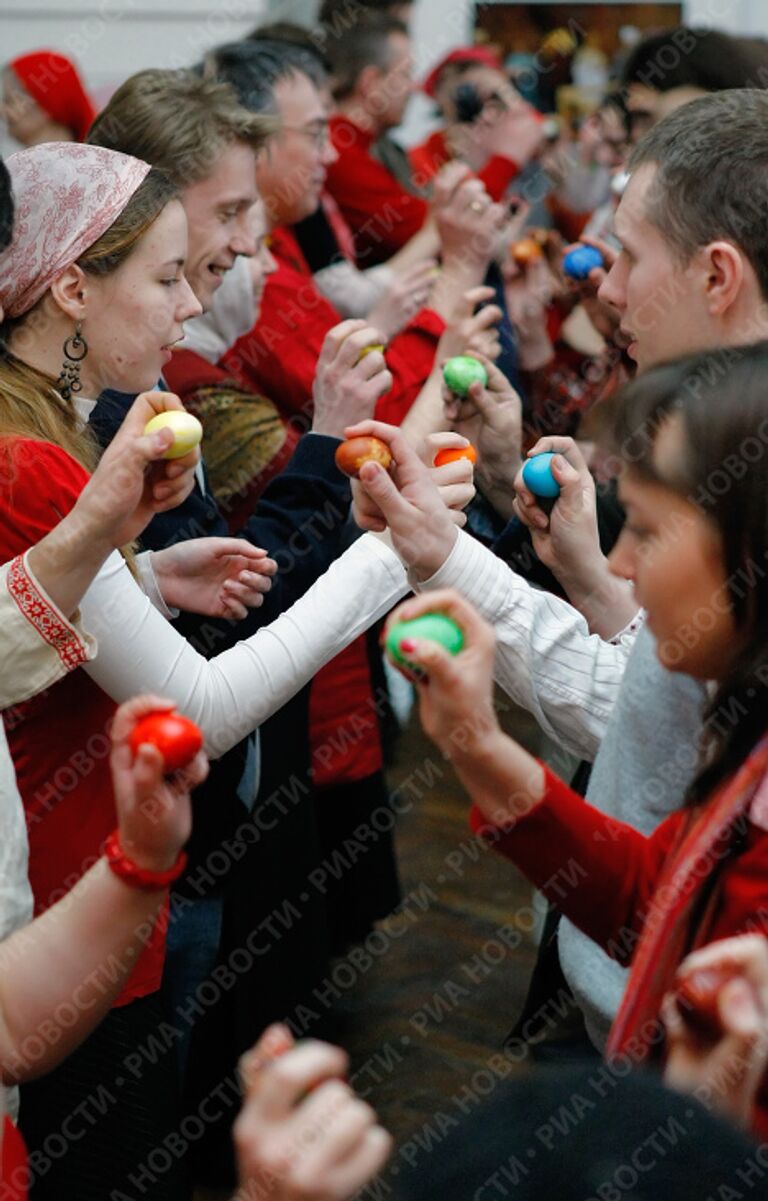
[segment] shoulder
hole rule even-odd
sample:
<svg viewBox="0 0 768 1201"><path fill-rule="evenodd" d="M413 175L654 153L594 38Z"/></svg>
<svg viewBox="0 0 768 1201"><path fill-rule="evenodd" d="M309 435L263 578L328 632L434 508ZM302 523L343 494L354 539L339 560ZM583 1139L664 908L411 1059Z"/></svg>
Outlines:
<svg viewBox="0 0 768 1201"><path fill-rule="evenodd" d="M89 479L89 474L81 464L61 448L51 443L25 438L5 438L0 440L0 535L3 558L8 558L38 541L70 511Z"/></svg>

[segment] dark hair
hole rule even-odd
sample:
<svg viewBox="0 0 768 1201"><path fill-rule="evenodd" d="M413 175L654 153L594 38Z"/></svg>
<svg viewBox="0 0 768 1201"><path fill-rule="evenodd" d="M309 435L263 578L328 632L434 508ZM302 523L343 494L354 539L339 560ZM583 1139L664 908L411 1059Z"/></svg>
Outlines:
<svg viewBox="0 0 768 1201"><path fill-rule="evenodd" d="M180 188L209 178L220 155L233 143L242 142L259 152L274 129L274 123L245 110L231 89L221 82L203 78L192 70L149 69L135 74L123 83L96 119L88 134L89 143L130 154L165 170Z"/></svg>
<svg viewBox="0 0 768 1201"><path fill-rule="evenodd" d="M14 214L14 206L10 175L4 161L0 157L0 253L10 245L12 238Z"/></svg>
<svg viewBox="0 0 768 1201"><path fill-rule="evenodd" d="M649 162L659 168L647 198L646 215L675 251L682 264L687 264L698 249L721 237L742 249L756 273L763 297L768 298L768 188L765 181L768 170L768 91L742 89L703 97L684 105L653 127L634 148L629 160L630 172Z"/></svg>
<svg viewBox="0 0 768 1201"><path fill-rule="evenodd" d="M727 587L726 596L735 625L749 637L748 645L722 680L708 708L704 764L689 793L689 802L700 802L741 764L768 726L768 573L765 568L768 551L768 505L766 495L766 468L768 464L768 341L749 346L708 351L649 370L621 392L614 420L611 441L626 465L644 479L665 485L695 505L710 520L720 536ZM684 428L684 452L674 466L661 470L654 454L657 432L672 416L681 420ZM738 721L714 721L717 714L739 714Z"/></svg>
<svg viewBox="0 0 768 1201"><path fill-rule="evenodd" d="M297 44L284 41L259 39L221 45L207 55L204 67L206 75L227 83L235 91L242 106L254 113L277 113L277 106L274 93L276 84L297 75L306 75L317 87L324 86L327 77L316 54Z"/></svg>
<svg viewBox="0 0 768 1201"><path fill-rule="evenodd" d="M760 65L760 50L757 44L717 31L679 26L645 38L629 53L622 75L622 85L640 83L662 93L680 87L693 87L713 92L725 89L741 88L761 82L754 76Z"/></svg>
<svg viewBox="0 0 768 1201"><path fill-rule="evenodd" d="M338 101L345 99L353 93L363 70L372 65L386 72L392 61L392 54L388 39L393 33L409 36L407 26L401 21L384 15L364 14L353 26L327 42L327 50L332 69L332 89L334 98Z"/></svg>
<svg viewBox="0 0 768 1201"><path fill-rule="evenodd" d="M337 24L337 17L347 22L353 22L362 14L373 13L388 16L391 9L403 7L403 4L411 3L412 0L358 0L322 0L318 17L319 23L323 25Z"/></svg>
<svg viewBox="0 0 768 1201"><path fill-rule="evenodd" d="M330 64L324 49L324 35L322 31L316 31L292 22L280 21L257 27L248 36L247 40L261 42L279 42L299 48L307 53L317 63L323 78L330 73Z"/></svg>

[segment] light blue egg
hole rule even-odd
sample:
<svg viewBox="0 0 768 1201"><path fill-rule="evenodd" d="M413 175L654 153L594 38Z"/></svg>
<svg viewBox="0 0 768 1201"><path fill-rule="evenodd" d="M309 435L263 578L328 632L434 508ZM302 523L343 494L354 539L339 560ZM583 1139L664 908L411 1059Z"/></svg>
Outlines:
<svg viewBox="0 0 768 1201"><path fill-rule="evenodd" d="M530 492L539 497L554 498L558 497L561 491L560 486L552 474L551 464L555 454L551 452L545 452L537 455L527 460L523 468L523 481Z"/></svg>

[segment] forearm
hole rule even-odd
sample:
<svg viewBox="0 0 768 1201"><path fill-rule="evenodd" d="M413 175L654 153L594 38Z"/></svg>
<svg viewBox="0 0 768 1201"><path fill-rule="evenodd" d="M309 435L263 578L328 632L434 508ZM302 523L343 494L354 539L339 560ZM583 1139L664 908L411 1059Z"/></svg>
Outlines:
<svg viewBox="0 0 768 1201"><path fill-rule="evenodd" d="M68 616L77 609L84 594L113 549L111 542L95 532L93 524L79 512L77 506L51 532L30 550L27 561L30 569L41 586L63 613Z"/></svg>
<svg viewBox="0 0 768 1201"><path fill-rule="evenodd" d="M465 788L487 822L504 828L531 811L544 795L545 774L541 764L518 744L502 732L496 723L471 714L464 724L454 729L449 741L441 748L451 762Z"/></svg>
<svg viewBox="0 0 768 1201"><path fill-rule="evenodd" d="M102 857L67 896L25 928L18 931L0 945L0 1074L6 1084L26 1080L47 1072L76 1047L105 1015L135 965L166 893L137 890L120 881Z"/></svg>
<svg viewBox="0 0 768 1201"><path fill-rule="evenodd" d="M398 251L387 261L386 266L398 274L402 274L425 259L437 257L440 247L440 240L435 222L431 217L414 236Z"/></svg>
<svg viewBox="0 0 768 1201"><path fill-rule="evenodd" d="M448 324L453 317L457 306L462 300L467 291L482 284L487 270L488 260L474 254L448 258L444 261L441 273L437 279L428 306Z"/></svg>
<svg viewBox="0 0 768 1201"><path fill-rule="evenodd" d="M419 446L429 434L441 431L445 427L444 406L442 391L442 378L440 370L436 366L431 373L414 403L401 423L401 428L412 446Z"/></svg>

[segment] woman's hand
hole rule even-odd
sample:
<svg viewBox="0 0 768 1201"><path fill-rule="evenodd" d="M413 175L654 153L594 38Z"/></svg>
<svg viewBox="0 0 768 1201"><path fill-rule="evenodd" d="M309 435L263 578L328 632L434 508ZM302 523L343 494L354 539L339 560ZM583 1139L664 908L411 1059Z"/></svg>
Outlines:
<svg viewBox="0 0 768 1201"><path fill-rule="evenodd" d="M522 419L522 405L519 397L505 376L492 362L481 355L474 354L485 366L489 381L485 388L480 382L472 384L466 398L461 398L444 386L445 419L454 431L466 438L474 445L478 456L475 477L481 492L502 517L509 519L514 513L514 479L521 461Z"/></svg>
<svg viewBox="0 0 768 1201"><path fill-rule="evenodd" d="M162 455L173 444L173 433L165 428L145 437L143 428L152 417L169 410L184 410L179 398L168 392L153 391L139 395L128 412L117 434L105 451L93 475L70 515L73 521L86 523L94 538L107 540L114 547L125 546L138 536L155 514L175 507L187 497L194 487L194 471L200 459L198 447L183 458L163 461Z"/></svg>
<svg viewBox="0 0 768 1201"><path fill-rule="evenodd" d="M550 514L540 507L536 496L529 491L524 482L521 466L514 481L516 496L514 509L521 522L530 529L534 548L538 557L556 576L567 592L589 593L607 568L600 546L597 519L595 483L580 450L572 438L565 436L544 436L529 450L526 462L540 453L553 452L557 456L552 461L552 473L561 489Z"/></svg>
<svg viewBox="0 0 768 1201"><path fill-rule="evenodd" d="M382 351L367 348L386 344L386 337L365 320L352 319L339 324L329 331L324 341L316 371L313 389L314 409L312 431L343 439L345 426L372 416L377 400L391 388L393 380Z"/></svg>
<svg viewBox="0 0 768 1201"><path fill-rule="evenodd" d="M664 1079L669 1086L696 1096L705 1104L722 1112L737 1123L749 1125L757 1091L768 1065L768 944L764 935L750 934L715 942L689 955L678 969L677 980L682 983L695 972L704 969L723 969L727 976L717 996L717 1012L723 1035L713 1046L699 1039L681 1015L673 993L666 994L660 1012L667 1032L667 1054Z"/></svg>
<svg viewBox="0 0 768 1201"><path fill-rule="evenodd" d="M111 766L121 846L127 856L143 869L162 873L172 867L191 832L190 791L204 781L208 772L207 758L201 750L186 768L170 777L163 776L163 757L158 748L142 744L135 758L129 744L129 737L137 721L150 712L174 710L175 706L172 701L152 696L141 696L118 707L112 726Z"/></svg>
<svg viewBox="0 0 768 1201"><path fill-rule="evenodd" d="M236 538L199 538L175 544L161 551L153 552L151 561L163 599L167 605L192 613L241 620L247 616L248 609L261 607L277 570L277 563L268 557L267 551Z"/></svg>
<svg viewBox="0 0 768 1201"><path fill-rule="evenodd" d="M360 528L378 532L388 528L396 551L407 565L425 580L435 573L451 552L457 536L456 526L425 466L411 447L400 429L380 422L367 421L344 431L347 438L371 435L385 442L392 453L393 463L388 471L375 462L365 463L361 469L358 484L353 484L353 515Z"/></svg>
<svg viewBox="0 0 768 1201"><path fill-rule="evenodd" d="M385 637L394 624L430 613L440 613L453 619L463 631L464 645L458 655L452 656L438 644L424 639L400 643L407 659L424 672L422 679L416 678L422 724L426 733L450 760L470 754L482 744L491 742L500 729L493 706L493 669L495 649L495 631L457 591L447 589L422 594L398 606L387 619Z"/></svg>
<svg viewBox="0 0 768 1201"><path fill-rule="evenodd" d="M377 1123L375 1113L343 1080L349 1066L346 1054L337 1048L311 1039L295 1046L287 1027L271 1026L240 1064L244 1095L243 1108L233 1128L241 1183L236 1199L260 1201L344 1201L362 1189L385 1164L393 1146L390 1135Z"/></svg>

